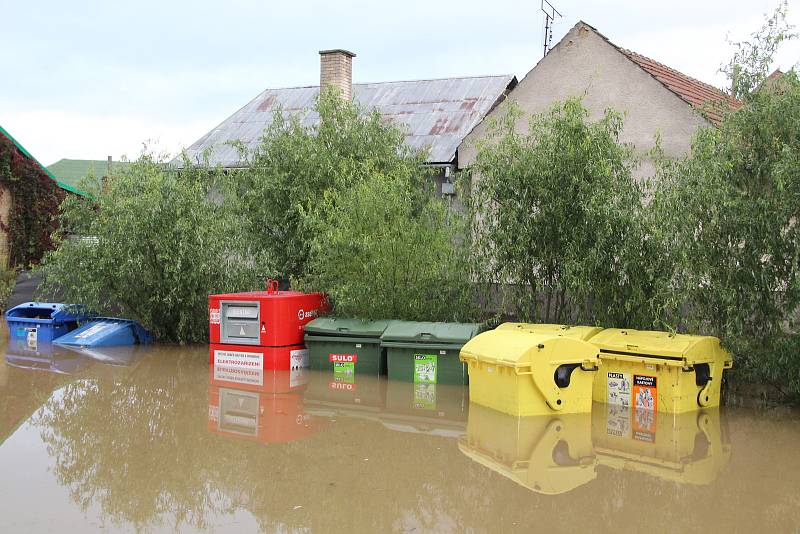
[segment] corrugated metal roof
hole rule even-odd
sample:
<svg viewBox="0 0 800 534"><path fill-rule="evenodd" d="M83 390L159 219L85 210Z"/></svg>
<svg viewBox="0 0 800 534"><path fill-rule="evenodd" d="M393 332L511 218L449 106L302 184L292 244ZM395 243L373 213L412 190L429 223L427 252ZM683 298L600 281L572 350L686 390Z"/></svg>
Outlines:
<svg viewBox="0 0 800 534"><path fill-rule="evenodd" d="M515 79L514 75L504 75L360 84L354 84L354 99L366 110L376 109L386 118L402 125L407 130L406 143L417 149L429 149L428 163L448 163L454 159L457 148L463 139L498 102ZM225 143L239 140L251 150L258 145L263 131L272 121L275 110L281 107L284 113L296 115L303 126L310 127L316 125L320 117L312 109L320 89L314 86L266 90L188 148L187 153L192 160L199 160L205 150L209 150L209 164L230 167L241 166L238 151ZM180 164L177 157L174 163Z"/></svg>

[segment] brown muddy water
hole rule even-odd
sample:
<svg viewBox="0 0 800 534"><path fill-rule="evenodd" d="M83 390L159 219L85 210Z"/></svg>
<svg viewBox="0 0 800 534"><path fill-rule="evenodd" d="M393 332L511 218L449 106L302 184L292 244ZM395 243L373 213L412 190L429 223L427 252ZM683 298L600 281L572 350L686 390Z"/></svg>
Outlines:
<svg viewBox="0 0 800 534"><path fill-rule="evenodd" d="M467 388L448 386L421 386L359 376L354 387L337 383L326 373L307 372L257 376L208 367L208 348L155 346L139 350L120 349L91 355L30 353L4 349L0 364L0 532L392 532L591 532L799 532L800 524L800 413L789 410L720 409L679 416L629 414L596 404L591 415L516 419L469 403Z"/></svg>

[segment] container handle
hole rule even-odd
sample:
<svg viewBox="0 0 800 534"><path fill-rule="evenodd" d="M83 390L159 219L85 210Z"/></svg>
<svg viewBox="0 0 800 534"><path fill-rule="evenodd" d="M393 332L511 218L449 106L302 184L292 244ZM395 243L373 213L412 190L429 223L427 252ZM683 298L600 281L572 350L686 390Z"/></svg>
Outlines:
<svg viewBox="0 0 800 534"><path fill-rule="evenodd" d="M271 278L267 278L266 283L266 289L268 294L270 294L274 293L278 291L279 284L278 280L273 279Z"/></svg>

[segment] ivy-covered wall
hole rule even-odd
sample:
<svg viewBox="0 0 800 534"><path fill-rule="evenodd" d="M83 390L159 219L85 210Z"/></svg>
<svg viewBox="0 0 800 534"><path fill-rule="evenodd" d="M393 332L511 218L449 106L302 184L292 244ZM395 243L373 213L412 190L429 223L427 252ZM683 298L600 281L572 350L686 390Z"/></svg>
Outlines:
<svg viewBox="0 0 800 534"><path fill-rule="evenodd" d="M66 193L42 168L39 163L23 154L11 139L0 133L0 194L11 194L11 204L8 222L0 220L0 231L7 233L9 246L9 266L25 266L38 263L45 252L52 247L51 235L57 227L56 215L60 204Z"/></svg>

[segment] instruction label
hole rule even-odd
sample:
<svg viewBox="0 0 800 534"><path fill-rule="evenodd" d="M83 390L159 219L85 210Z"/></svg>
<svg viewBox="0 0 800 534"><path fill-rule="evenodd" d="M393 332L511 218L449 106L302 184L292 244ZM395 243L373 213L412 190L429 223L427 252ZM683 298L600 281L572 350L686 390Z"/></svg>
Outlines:
<svg viewBox="0 0 800 534"><path fill-rule="evenodd" d="M209 318L210 324L220 325L220 309L218 308L212 308L210 309L209 310Z"/></svg>
<svg viewBox="0 0 800 534"><path fill-rule="evenodd" d="M293 370L309 367L310 358L309 357L309 349L296 349L290 351L290 369Z"/></svg>
<svg viewBox="0 0 800 534"><path fill-rule="evenodd" d="M263 385L263 356L261 353L221 350L214 350L214 379L217 380L250 385Z"/></svg>
<svg viewBox="0 0 800 534"><path fill-rule="evenodd" d="M631 403L631 384L630 375L624 373L612 372L607 372L607 404L629 407Z"/></svg>
<svg viewBox="0 0 800 534"><path fill-rule="evenodd" d="M414 383L414 398L412 407L415 409L428 410L436 410L437 397L436 384L422 383Z"/></svg>
<svg viewBox="0 0 800 534"><path fill-rule="evenodd" d="M437 384L437 364L438 356L430 354L414 354L414 384Z"/></svg>
<svg viewBox="0 0 800 534"><path fill-rule="evenodd" d="M639 375L634 375L633 387L632 391L633 397L633 408L636 410L644 410L657 411L657 378L653 376Z"/></svg>
<svg viewBox="0 0 800 534"><path fill-rule="evenodd" d="M355 364L352 362L333 362L333 373L335 381L342 382L353 383L355 380Z"/></svg>
<svg viewBox="0 0 800 534"><path fill-rule="evenodd" d="M619 405L607 404L606 423L606 432L608 435L622 438L629 438L631 435L631 412L629 407Z"/></svg>
<svg viewBox="0 0 800 534"><path fill-rule="evenodd" d="M26 348L29 350L36 351L38 347L38 328L25 328Z"/></svg>

